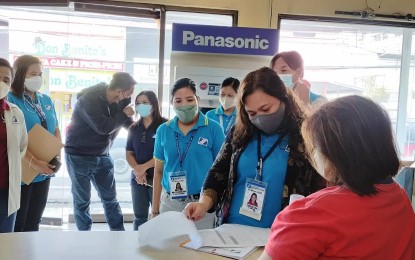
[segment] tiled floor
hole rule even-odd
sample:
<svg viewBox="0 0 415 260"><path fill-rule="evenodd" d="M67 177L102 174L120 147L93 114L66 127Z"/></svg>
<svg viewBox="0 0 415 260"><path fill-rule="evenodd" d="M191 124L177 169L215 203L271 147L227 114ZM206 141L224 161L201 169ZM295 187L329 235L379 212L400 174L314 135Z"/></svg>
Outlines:
<svg viewBox="0 0 415 260"><path fill-rule="evenodd" d="M74 223L70 223L68 224L64 224L61 226L57 226L41 225L40 227L40 231L46 231L44 230L51 231L77 231L76 225ZM105 223L93 223L92 227L92 231L109 231L109 226ZM125 230L128 231L133 231L133 224L131 223L124 223Z"/></svg>

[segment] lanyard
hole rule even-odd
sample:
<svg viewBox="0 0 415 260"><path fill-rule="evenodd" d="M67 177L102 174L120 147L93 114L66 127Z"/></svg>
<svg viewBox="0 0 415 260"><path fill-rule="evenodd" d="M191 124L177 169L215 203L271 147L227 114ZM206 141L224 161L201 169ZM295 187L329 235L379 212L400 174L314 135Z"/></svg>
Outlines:
<svg viewBox="0 0 415 260"><path fill-rule="evenodd" d="M224 133L225 133L225 135L226 137L229 131L232 126L232 124L236 117L234 114L232 117L231 115L231 117ZM221 116L219 118L221 127L223 128L223 115L219 115Z"/></svg>
<svg viewBox="0 0 415 260"><path fill-rule="evenodd" d="M260 131L258 131L258 137L257 154L258 160L257 167L257 171L255 179L261 181L262 181L262 168L263 164L265 161L271 154L282 141L286 134L286 132L282 134L279 138L265 155L263 158L261 155L261 137L262 135Z"/></svg>
<svg viewBox="0 0 415 260"><path fill-rule="evenodd" d="M179 136L177 132L175 133L176 141L177 150L179 159L180 172L182 169L182 165L185 158L189 149L193 139L197 131L197 129L194 131L193 131L192 135L182 156L180 152L179 141Z"/></svg>
<svg viewBox="0 0 415 260"><path fill-rule="evenodd" d="M41 126L45 128L47 131L47 125L45 113L43 111L39 100L39 104L34 104L30 101L29 97L25 94L24 96L25 100L35 111L39 117L41 121Z"/></svg>

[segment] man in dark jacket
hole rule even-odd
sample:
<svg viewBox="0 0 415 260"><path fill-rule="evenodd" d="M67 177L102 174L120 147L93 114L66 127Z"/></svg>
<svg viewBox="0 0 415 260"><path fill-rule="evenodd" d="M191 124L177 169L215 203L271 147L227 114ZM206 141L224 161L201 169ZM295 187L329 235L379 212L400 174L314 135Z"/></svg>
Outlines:
<svg viewBox="0 0 415 260"><path fill-rule="evenodd" d="M109 150L120 129L129 126L132 122L131 116L134 115L134 109L129 106L136 82L128 73L120 72L114 74L109 84L101 83L83 90L78 95L78 100L73 111L71 123L68 127L65 147L67 167L72 183L72 189L74 208L74 217L78 230L91 230L92 222L89 210L91 191L91 182L95 187L103 204L107 222L111 230L124 230L123 217L120 206L116 197L116 189L114 177L114 166L113 161L109 154Z"/></svg>

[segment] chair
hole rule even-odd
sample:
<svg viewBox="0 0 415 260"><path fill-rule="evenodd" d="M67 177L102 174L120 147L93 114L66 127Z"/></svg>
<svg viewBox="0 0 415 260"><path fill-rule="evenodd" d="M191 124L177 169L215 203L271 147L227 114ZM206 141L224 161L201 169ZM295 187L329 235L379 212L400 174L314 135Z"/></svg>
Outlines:
<svg viewBox="0 0 415 260"><path fill-rule="evenodd" d="M414 185L414 178L415 168L404 166L395 178L396 182L406 191L411 202L412 200L413 191Z"/></svg>

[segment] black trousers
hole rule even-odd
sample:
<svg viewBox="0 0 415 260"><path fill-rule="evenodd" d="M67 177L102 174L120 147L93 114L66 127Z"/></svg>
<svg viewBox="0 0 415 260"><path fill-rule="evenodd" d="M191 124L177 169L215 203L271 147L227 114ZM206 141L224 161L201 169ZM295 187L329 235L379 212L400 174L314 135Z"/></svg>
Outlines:
<svg viewBox="0 0 415 260"><path fill-rule="evenodd" d="M32 183L28 185L21 185L21 197L20 208L17 212L16 220L15 225L14 232L38 231L41 220L46 204L49 190L50 182L50 178L48 178L43 181Z"/></svg>

